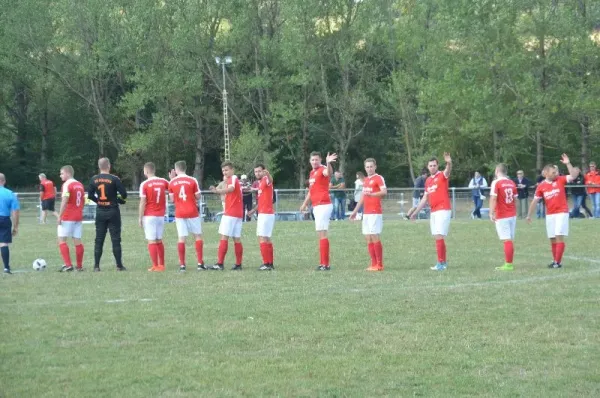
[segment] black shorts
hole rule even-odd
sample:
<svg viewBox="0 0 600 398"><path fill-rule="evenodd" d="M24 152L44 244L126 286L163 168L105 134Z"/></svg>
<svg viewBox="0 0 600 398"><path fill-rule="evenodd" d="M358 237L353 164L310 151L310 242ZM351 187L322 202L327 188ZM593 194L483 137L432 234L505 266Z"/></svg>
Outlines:
<svg viewBox="0 0 600 398"><path fill-rule="evenodd" d="M42 200L41 205L42 210L45 211L50 211L54 212L55 210L55 198L51 198L53 199L48 199Z"/></svg>
<svg viewBox="0 0 600 398"><path fill-rule="evenodd" d="M0 216L0 243L5 243L7 244L12 243L12 223L10 217Z"/></svg>

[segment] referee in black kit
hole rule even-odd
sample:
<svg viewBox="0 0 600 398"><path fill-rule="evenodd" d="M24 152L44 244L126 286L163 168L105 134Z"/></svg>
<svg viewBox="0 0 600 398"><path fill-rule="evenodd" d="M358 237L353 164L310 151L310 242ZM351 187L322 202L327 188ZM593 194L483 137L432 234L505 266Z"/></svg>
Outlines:
<svg viewBox="0 0 600 398"><path fill-rule="evenodd" d="M88 198L97 204L96 215L95 219L96 233L94 255L94 272L100 271L100 260L102 255L105 238L108 230L111 237L113 252L116 261L117 271L124 271L126 270L122 263L121 232L121 217L119 207L119 203L124 204L127 197L127 193L120 179L110 173L111 164L108 158L101 158L98 162L100 173L92 178L88 190Z"/></svg>

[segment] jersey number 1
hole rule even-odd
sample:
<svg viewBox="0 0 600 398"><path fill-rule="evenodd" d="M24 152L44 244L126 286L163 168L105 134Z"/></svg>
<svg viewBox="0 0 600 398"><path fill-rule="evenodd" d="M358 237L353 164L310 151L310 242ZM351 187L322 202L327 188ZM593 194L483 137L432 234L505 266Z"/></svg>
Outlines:
<svg viewBox="0 0 600 398"><path fill-rule="evenodd" d="M98 187L98 191L100 191L100 195L99 199L103 201L106 201L107 199L105 191L105 186L104 184L100 184Z"/></svg>

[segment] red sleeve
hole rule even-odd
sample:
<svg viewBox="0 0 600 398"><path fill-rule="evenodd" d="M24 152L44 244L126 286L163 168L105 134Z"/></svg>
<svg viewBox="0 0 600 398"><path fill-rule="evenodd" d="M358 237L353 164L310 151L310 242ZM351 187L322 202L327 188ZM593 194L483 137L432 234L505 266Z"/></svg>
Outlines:
<svg viewBox="0 0 600 398"><path fill-rule="evenodd" d="M567 176L559 176L557 179L558 181L563 187L568 184Z"/></svg>
<svg viewBox="0 0 600 398"><path fill-rule="evenodd" d="M542 192L540 188L541 188L541 185L537 185L539 186L536 188L534 196L541 199L543 197Z"/></svg>

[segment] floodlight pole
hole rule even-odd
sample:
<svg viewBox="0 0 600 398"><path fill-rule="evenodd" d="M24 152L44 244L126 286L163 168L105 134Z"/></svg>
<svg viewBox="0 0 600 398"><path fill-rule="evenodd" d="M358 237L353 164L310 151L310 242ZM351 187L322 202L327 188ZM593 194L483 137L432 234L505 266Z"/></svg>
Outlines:
<svg viewBox="0 0 600 398"><path fill-rule="evenodd" d="M230 140L228 124L228 105L226 85L226 64L230 64L232 62L231 57L227 56L222 58L218 57L216 59L217 64L221 65L222 67L223 91L222 89L223 103L224 143L224 160L229 162L230 158Z"/></svg>

